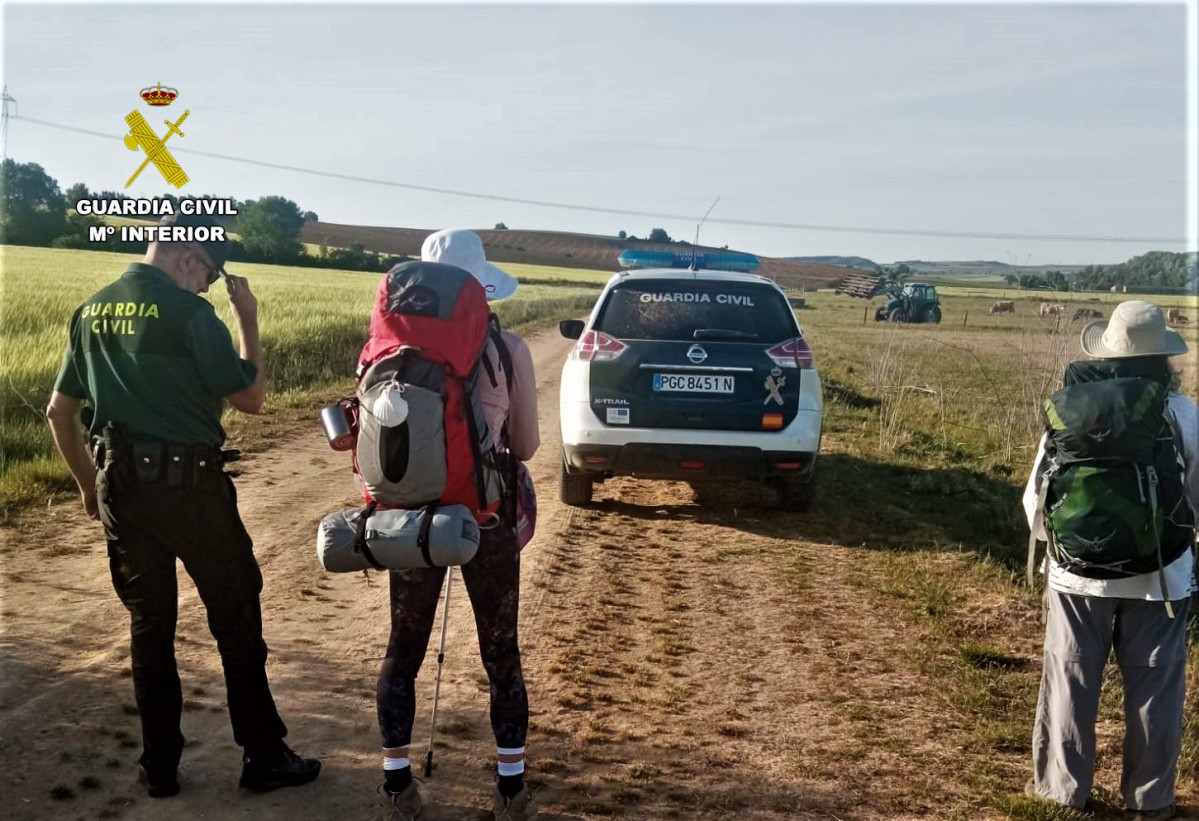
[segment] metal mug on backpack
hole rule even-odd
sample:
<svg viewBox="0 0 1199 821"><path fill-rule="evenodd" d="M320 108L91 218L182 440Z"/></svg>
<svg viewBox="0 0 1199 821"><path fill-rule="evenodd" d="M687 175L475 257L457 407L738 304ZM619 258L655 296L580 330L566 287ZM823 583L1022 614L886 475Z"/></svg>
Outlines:
<svg viewBox="0 0 1199 821"><path fill-rule="evenodd" d="M355 400L342 400L335 404L325 407L321 412L320 417L323 430L332 449L338 451L347 451L353 448L357 434L357 428L354 410Z"/></svg>

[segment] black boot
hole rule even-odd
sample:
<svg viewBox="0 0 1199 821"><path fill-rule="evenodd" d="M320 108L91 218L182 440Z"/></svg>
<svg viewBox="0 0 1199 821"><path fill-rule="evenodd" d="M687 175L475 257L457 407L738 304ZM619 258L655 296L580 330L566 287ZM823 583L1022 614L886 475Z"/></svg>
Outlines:
<svg viewBox="0 0 1199 821"><path fill-rule="evenodd" d="M139 782L146 787L148 796L152 798L161 798L174 796L180 792L180 788L175 771L163 772L153 771L144 764L139 764Z"/></svg>
<svg viewBox="0 0 1199 821"><path fill-rule="evenodd" d="M308 759L302 758L285 745L281 744L279 749L271 753L262 754L256 753L243 756L243 768L239 784L243 788L266 791L282 787L302 785L315 779L320 772L321 762L314 758Z"/></svg>

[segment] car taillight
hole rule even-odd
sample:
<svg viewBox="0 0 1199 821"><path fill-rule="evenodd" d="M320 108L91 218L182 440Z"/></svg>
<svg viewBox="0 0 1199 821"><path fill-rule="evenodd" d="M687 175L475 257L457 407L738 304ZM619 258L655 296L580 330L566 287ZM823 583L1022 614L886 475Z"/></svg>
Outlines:
<svg viewBox="0 0 1199 821"><path fill-rule="evenodd" d="M624 343L602 332L588 330L581 336L576 347L578 358L583 361L605 362L615 360L628 347Z"/></svg>
<svg viewBox="0 0 1199 821"><path fill-rule="evenodd" d="M784 367L808 369L814 367L814 359L812 350L803 337L797 337L778 344L767 350L767 354L779 367Z"/></svg>

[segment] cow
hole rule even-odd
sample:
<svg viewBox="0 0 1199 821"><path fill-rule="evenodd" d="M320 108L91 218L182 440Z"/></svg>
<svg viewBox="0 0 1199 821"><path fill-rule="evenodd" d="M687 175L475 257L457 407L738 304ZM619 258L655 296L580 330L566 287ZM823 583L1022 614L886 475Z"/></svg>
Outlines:
<svg viewBox="0 0 1199 821"><path fill-rule="evenodd" d="M1171 324L1178 324L1189 323L1189 317L1183 315L1180 308L1169 308L1167 311L1167 321Z"/></svg>
<svg viewBox="0 0 1199 821"><path fill-rule="evenodd" d="M1065 311L1065 306L1060 303L1040 303L1038 317L1057 316L1062 316Z"/></svg>
<svg viewBox="0 0 1199 821"><path fill-rule="evenodd" d="M1004 301L995 301L988 311L989 316L1002 313L1014 313L1014 301L1010 300Z"/></svg>
<svg viewBox="0 0 1199 821"><path fill-rule="evenodd" d="M1078 307L1072 316L1072 321L1077 321L1085 319L1104 319L1104 314L1096 309L1085 307Z"/></svg>

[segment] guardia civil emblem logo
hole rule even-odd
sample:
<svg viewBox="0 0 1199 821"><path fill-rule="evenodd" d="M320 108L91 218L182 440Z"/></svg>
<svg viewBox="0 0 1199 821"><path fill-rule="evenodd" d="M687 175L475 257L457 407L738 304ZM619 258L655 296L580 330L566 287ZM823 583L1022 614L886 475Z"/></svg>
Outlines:
<svg viewBox="0 0 1199 821"><path fill-rule="evenodd" d="M181 139L185 136L179 128L191 112L187 110L174 122L164 120L167 130L161 140L139 111L135 109L124 118L131 132L124 137L125 146L132 151L142 150L147 156L126 183L124 188L129 188L149 163L153 163L168 183L179 190L190 179L166 147L165 143L177 134ZM178 96L178 91L158 83L156 87L141 89L140 96L150 107L168 107Z"/></svg>

